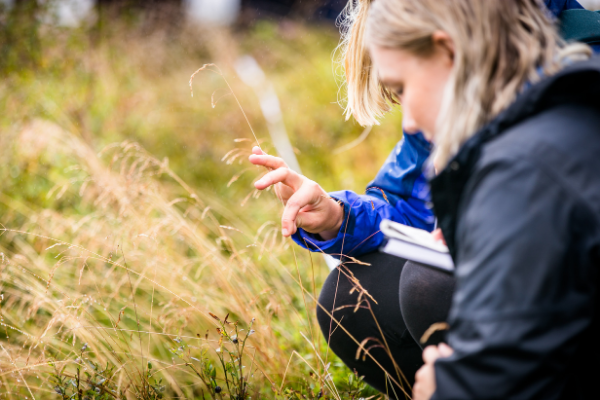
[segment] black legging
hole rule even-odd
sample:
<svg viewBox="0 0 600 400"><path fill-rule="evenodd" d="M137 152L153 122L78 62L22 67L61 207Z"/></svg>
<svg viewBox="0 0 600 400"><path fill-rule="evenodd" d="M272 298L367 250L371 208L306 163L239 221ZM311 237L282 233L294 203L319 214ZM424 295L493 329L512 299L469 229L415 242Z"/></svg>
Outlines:
<svg viewBox="0 0 600 400"><path fill-rule="evenodd" d="M423 363L421 355L422 351L418 341L433 323L445 321L449 311L454 285L454 277L443 272L382 253L374 252L356 258L371 265L348 263L333 270L325 281L318 302L341 324L340 328L321 307L317 307L317 317L322 331L331 349L350 368L356 371L369 385L386 394L392 399L405 397L401 389L386 377L386 372L410 394L416 372ZM361 291L356 290L351 278L356 278L362 288L374 298L376 304L363 293L361 298L368 299L368 304L363 302L356 308ZM363 345L381 367L367 355L363 360L364 352L356 359L358 344L350 337L348 332L359 344L368 339ZM437 343L441 336L435 333L427 343ZM391 353L393 362L383 347L386 343ZM406 379L402 379L394 365L394 361ZM383 333L383 339L379 327Z"/></svg>

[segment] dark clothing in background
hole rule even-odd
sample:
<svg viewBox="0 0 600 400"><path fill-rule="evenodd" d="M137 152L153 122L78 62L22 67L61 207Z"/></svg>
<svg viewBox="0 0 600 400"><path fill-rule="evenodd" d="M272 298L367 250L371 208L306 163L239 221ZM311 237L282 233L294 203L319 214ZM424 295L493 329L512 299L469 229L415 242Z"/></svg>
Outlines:
<svg viewBox="0 0 600 400"><path fill-rule="evenodd" d="M376 252L357 257L361 261L371 265L364 265L349 263L332 271L323 286L318 302L332 315L359 343L368 338L376 338L379 342L371 340L364 346L390 376L398 382L402 380L405 390L410 394L410 388L397 372L391 359L383 348L373 346L383 342L377 323L381 328L394 360L412 388L415 374L422 364L422 349L418 343L423 334L433 323L446 321L450 306L455 279L450 275L419 264L408 262L396 257ZM356 359L358 344L318 306L317 315L320 326L326 340L331 336L329 343L331 349L349 367L365 378L365 382L394 399L405 399L401 389L385 378L385 372L370 357ZM369 301L373 315L364 302L355 312L359 295L357 291L350 293L355 286L347 276L357 278L361 285L377 302ZM437 342L442 334L438 333L432 336L431 340Z"/></svg>
<svg viewBox="0 0 600 400"><path fill-rule="evenodd" d="M335 21L338 17L347 3L347 0L253 0L242 0L242 9L246 11L250 11L254 13L259 17L264 17L268 16L275 17L290 16L303 17L310 20L319 19L323 20Z"/></svg>
<svg viewBox="0 0 600 400"><path fill-rule="evenodd" d="M550 12L555 16L559 16L562 11L572 9L584 9L577 0L544 0L544 3Z"/></svg>
<svg viewBox="0 0 600 400"><path fill-rule="evenodd" d="M437 389L432 399L586 399L599 397L597 385L600 331L598 324L598 269L600 265L600 60L596 59L577 63L529 88L504 112L465 143L457 155L440 174L431 181L432 197L439 223L456 265L456 291L449 317L450 329L447 339L455 354L435 363Z"/></svg>

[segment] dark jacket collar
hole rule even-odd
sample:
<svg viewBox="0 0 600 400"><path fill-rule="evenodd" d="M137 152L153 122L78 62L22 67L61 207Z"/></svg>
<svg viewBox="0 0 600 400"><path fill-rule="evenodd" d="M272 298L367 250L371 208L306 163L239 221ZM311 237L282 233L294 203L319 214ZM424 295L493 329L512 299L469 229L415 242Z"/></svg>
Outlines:
<svg viewBox="0 0 600 400"><path fill-rule="evenodd" d="M505 110L468 140L448 164L446 168L430 181L432 198L436 215L438 219L438 225L442 230L447 244L453 257L456 255L456 242L455 233L458 216L458 211L465 186L480 156L481 150L484 145L512 127L535 115L556 105L570 103L600 103L600 57L595 57L589 60L575 63L565 68L555 75L545 78L527 89Z"/></svg>

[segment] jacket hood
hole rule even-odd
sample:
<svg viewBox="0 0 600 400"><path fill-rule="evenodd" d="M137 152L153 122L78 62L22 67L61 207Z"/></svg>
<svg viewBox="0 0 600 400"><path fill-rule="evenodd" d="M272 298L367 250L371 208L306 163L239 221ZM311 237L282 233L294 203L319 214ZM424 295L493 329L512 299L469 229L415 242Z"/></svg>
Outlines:
<svg viewBox="0 0 600 400"><path fill-rule="evenodd" d="M600 57L593 57L588 60L574 63L552 76L544 78L521 93L513 103L479 132L492 131L487 136L504 130L540 112L557 105L567 103L579 103L600 105Z"/></svg>
<svg viewBox="0 0 600 400"><path fill-rule="evenodd" d="M455 256L455 235L456 217L464 188L479 157L484 144L492 140L507 130L523 121L555 106L563 104L580 104L590 105L600 110L600 57L593 57L589 60L573 63L554 75L544 78L521 93L511 105L464 143L460 150L450 161L444 170L431 180L432 197L439 225L442 229L446 241L453 257Z"/></svg>

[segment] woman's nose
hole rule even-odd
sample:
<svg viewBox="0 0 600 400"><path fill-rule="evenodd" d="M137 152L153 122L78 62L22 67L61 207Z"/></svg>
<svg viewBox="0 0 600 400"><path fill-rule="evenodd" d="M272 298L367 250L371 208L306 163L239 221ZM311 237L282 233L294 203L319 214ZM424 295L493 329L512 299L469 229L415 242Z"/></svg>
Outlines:
<svg viewBox="0 0 600 400"><path fill-rule="evenodd" d="M414 134L420 131L420 129L417 125L414 119L413 119L409 108L403 106L402 109L402 124L404 132L408 134Z"/></svg>

